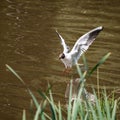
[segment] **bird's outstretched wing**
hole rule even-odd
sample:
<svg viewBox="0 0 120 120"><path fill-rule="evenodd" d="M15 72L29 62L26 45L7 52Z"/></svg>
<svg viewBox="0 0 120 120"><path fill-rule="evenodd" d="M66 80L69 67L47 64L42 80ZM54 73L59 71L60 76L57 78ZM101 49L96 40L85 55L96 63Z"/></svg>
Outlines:
<svg viewBox="0 0 120 120"><path fill-rule="evenodd" d="M63 46L63 53L68 53L69 51L69 46L66 45L65 41L61 35L59 34L57 30L56 31L56 32L61 41L61 45Z"/></svg>
<svg viewBox="0 0 120 120"><path fill-rule="evenodd" d="M103 27L101 26L99 27L98 27L90 31L79 38L73 47L70 53L74 58L75 60L76 58L76 61L79 59L83 52L84 53L86 51L95 39L99 33L101 30L102 32Z"/></svg>

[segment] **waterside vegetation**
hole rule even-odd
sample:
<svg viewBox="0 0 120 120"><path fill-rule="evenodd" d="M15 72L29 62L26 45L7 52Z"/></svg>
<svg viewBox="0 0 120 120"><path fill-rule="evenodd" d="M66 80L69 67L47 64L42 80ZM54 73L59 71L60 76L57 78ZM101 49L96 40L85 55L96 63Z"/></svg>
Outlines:
<svg viewBox="0 0 120 120"><path fill-rule="evenodd" d="M82 72L80 67L77 64L76 67L77 71L80 78L79 79L78 91L75 99L73 101L72 96L72 82L69 83L71 83L69 91L69 96L68 103L66 107L62 105L60 101L57 102L59 103L54 102L54 99L52 93L52 89L50 85L48 83L48 87L47 94L39 90L38 92L43 99L39 102L36 97L26 84L22 78L8 65L6 64L7 69L13 73L22 83L26 88L28 92L31 97L36 109L31 119L34 120L116 120L117 112L119 105L118 106L120 99L119 101L120 98L116 99L115 99L114 95L114 91L112 97L109 97L105 88L100 95L99 90L99 83L97 92L93 87L94 102L91 102L86 91L85 86L86 79L91 76L93 72L97 70L100 65L103 64L110 55L112 53L107 53L106 55L102 57L99 61L91 70ZM26 114L26 110L23 110L23 113L22 120L27 120ZM83 54L83 61L85 66L88 67L85 56ZM45 109L49 109L49 113L45 111L47 110ZM83 98L84 96L84 100L79 99L82 97Z"/></svg>

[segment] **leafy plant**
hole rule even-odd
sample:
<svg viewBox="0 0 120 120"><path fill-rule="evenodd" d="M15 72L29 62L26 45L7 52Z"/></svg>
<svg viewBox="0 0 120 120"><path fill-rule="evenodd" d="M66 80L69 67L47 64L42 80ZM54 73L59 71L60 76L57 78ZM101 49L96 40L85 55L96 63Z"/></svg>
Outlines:
<svg viewBox="0 0 120 120"><path fill-rule="evenodd" d="M108 53L92 68L90 72L86 71L83 74L82 72L79 66L80 65L76 65L78 73L80 77L79 91L77 97L71 103L72 95L72 83L70 87L68 106L67 104L67 106L66 111L62 106L59 100L58 103L54 103L54 99L52 95L51 87L48 83L48 88L47 93L50 93L48 94L44 93L39 90L38 92L42 97L43 99L41 103L39 103L37 99L32 92L28 87L20 76L8 65L5 66L21 81L23 85L25 85L27 90L31 97L35 105L36 109L36 111L34 115L33 120L115 120L116 118L117 102L118 101L113 98L112 99L108 98L106 91L107 90L102 91L102 99L98 98L95 90L93 88L93 93L95 98L95 102L94 104L92 103L91 102L87 96L84 86L86 78L91 76L91 75L100 65L104 63L107 58L109 57L110 53ZM27 120L25 110L23 110L23 115L22 120ZM85 97L84 101L83 102L80 98L84 93ZM45 108L48 107L46 108L50 110L50 113L46 113ZM86 66L87 68L87 63L85 57L83 59ZM66 113L66 116L63 115L63 112Z"/></svg>

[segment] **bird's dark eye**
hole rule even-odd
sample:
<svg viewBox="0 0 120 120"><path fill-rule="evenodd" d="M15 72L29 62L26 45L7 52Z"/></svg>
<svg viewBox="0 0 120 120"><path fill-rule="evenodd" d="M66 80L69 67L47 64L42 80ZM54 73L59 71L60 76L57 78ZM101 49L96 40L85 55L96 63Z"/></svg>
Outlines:
<svg viewBox="0 0 120 120"><path fill-rule="evenodd" d="M65 58L65 54L63 53L59 55L59 59L64 59Z"/></svg>
<svg viewBox="0 0 120 120"><path fill-rule="evenodd" d="M63 60L65 58L65 54L62 54L61 57Z"/></svg>

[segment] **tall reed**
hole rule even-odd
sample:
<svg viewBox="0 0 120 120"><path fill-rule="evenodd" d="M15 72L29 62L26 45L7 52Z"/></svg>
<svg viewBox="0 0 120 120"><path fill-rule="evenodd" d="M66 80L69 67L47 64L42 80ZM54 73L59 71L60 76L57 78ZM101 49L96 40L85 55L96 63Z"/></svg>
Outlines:
<svg viewBox="0 0 120 120"><path fill-rule="evenodd" d="M52 94L51 88L49 84L48 85L48 92L49 94L47 95L39 90L40 97L41 95L43 99L42 102L39 102L33 93L26 84L20 76L8 65L5 66L11 71L26 87L26 88L34 103L36 108L36 111L33 118L31 119L36 120L116 120L117 103L118 101L113 98L108 98L107 93L105 89L102 92L102 99L99 98L101 97L98 97L96 92L93 88L93 93L95 97L95 103L93 104L89 99L87 96L85 89L85 79L86 79L91 76L94 71L102 64L103 64L108 57L109 57L110 53L108 53L89 71L82 72L79 66L80 65L76 65L77 70L80 77L79 91L77 97L71 103L72 95L72 86L71 84L70 89L69 96L68 105L66 109L61 105L60 101L57 102L59 103L55 103ZM22 120L27 120L25 110L23 110L23 113ZM83 94L85 95L85 100L83 101L80 99ZM46 106L50 111L50 113L46 113L45 108L46 110ZM85 57L84 58L84 63L87 68L87 65ZM63 114L66 110L66 116L63 115Z"/></svg>

